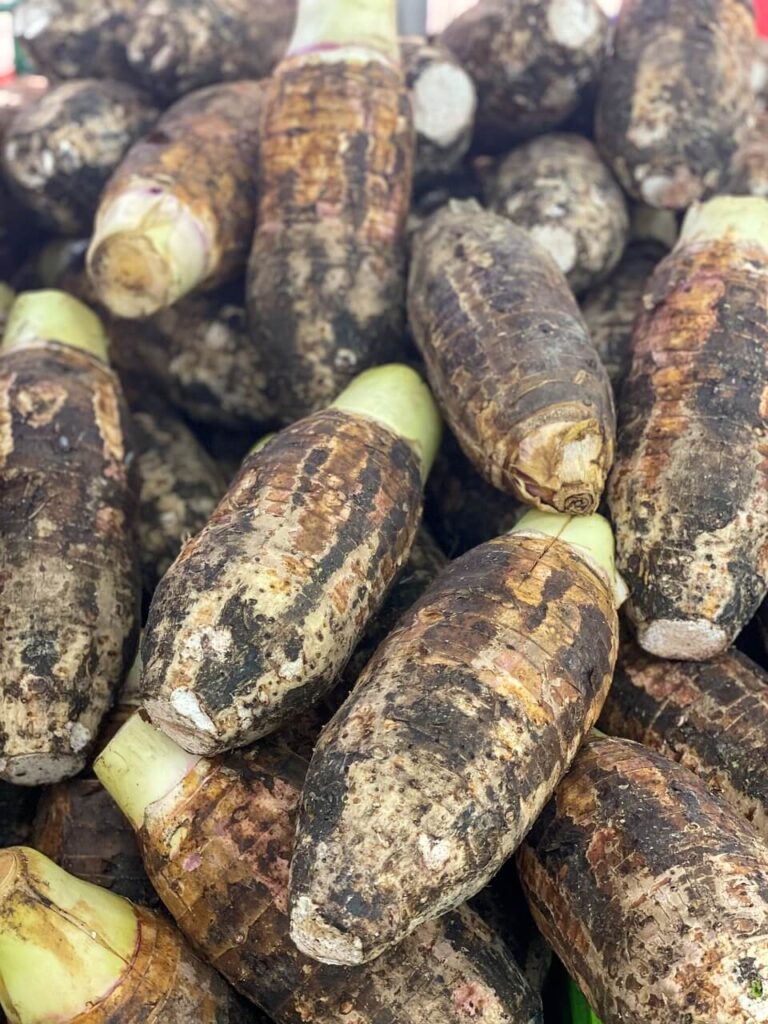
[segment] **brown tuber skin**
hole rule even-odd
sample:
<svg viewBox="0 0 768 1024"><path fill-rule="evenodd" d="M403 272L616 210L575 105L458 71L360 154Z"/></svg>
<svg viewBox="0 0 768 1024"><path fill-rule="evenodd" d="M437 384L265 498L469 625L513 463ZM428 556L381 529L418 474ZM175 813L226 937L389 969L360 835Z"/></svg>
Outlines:
<svg viewBox="0 0 768 1024"><path fill-rule="evenodd" d="M272 731L327 692L408 555L422 509L420 460L414 447L378 421L332 407L283 430L261 450L249 456L204 530L188 543L155 592L143 641L144 685L153 722L185 748L198 753L214 753L250 742Z"/></svg>
<svg viewBox="0 0 768 1024"><path fill-rule="evenodd" d="M410 92L416 135L414 173L418 185L436 176L444 176L459 169L471 143L477 99L476 90L471 78L447 48L422 36L401 37L400 46L406 84Z"/></svg>
<svg viewBox="0 0 768 1024"><path fill-rule="evenodd" d="M507 532L516 524L527 507L513 497L492 486L478 473L464 454L452 433L446 430L433 468L426 485L424 519L448 558L454 559L475 547Z"/></svg>
<svg viewBox="0 0 768 1024"><path fill-rule="evenodd" d="M598 359L570 289L555 262L523 231L496 214L481 210L476 203L452 201L433 216L414 239L408 295L409 321L426 364L430 382L453 433L479 472L495 486L535 506L573 514L589 514L597 508L613 458L615 422L610 382Z"/></svg>
<svg viewBox="0 0 768 1024"><path fill-rule="evenodd" d="M261 78L267 76L285 52L295 20L297 0L222 0L202 4L195 0L145 0L137 8L132 21L132 32L128 47L128 56L134 73L151 92L165 100L172 100L207 85L244 78Z"/></svg>
<svg viewBox="0 0 768 1024"><path fill-rule="evenodd" d="M132 30L131 21L137 9L137 0L60 0L19 0L14 9L14 30L21 47L41 73L53 78L71 79L88 76L121 80L131 76L126 55L126 46Z"/></svg>
<svg viewBox="0 0 768 1024"><path fill-rule="evenodd" d="M605 1024L649 1021L664 1024L760 1024L768 1020L768 847L747 822L706 790L706 786L678 764L629 741L595 737L587 743L522 846L517 861L535 921Z"/></svg>
<svg viewBox="0 0 768 1024"><path fill-rule="evenodd" d="M262 129L260 200L246 290L254 344L261 350L281 419L288 422L326 406L351 379L366 368L400 358L404 350L405 230L411 192L414 139L410 99L398 61L395 33L393 58L367 46L310 47L287 57L278 66L270 80Z"/></svg>
<svg viewBox="0 0 768 1024"><path fill-rule="evenodd" d="M721 197L689 212L678 245L649 279L633 335L632 361L622 392L617 458L607 494L617 534L618 564L632 595L627 608L642 647L660 657L704 661L724 651L756 611L768 584L768 494L765 459L766 427L765 391L768 386L768 253L763 232L768 205L763 199Z"/></svg>
<svg viewBox="0 0 768 1024"><path fill-rule="evenodd" d="M134 522L136 499L127 411L116 376L100 358L73 345L27 336L24 345L0 351L0 694L4 724L0 734L0 777L26 786L55 781L73 775L85 765L99 726L132 659L137 638L140 591L135 549ZM56 297L57 293L31 293L18 299L11 313L10 332L21 303L40 302L40 296Z"/></svg>
<svg viewBox="0 0 768 1024"><path fill-rule="evenodd" d="M620 259L628 237L629 221L626 201L620 187L590 141L575 134L563 133L543 136L515 149L493 169L486 186L489 207L529 232L532 238L549 253L566 276L573 291L578 294L608 275Z"/></svg>
<svg viewBox="0 0 768 1024"><path fill-rule="evenodd" d="M162 116L152 132L134 145L112 177L101 198L87 266L99 299L114 313L126 317L146 316L176 301L191 287L210 288L243 270L253 232L256 203L256 169L263 88L260 82L244 81L214 86L186 96ZM172 218L176 207L197 226L193 240L199 248L200 267L194 279L177 286L165 261L172 261L176 253L166 256L152 234L158 217ZM146 206L144 218L127 225L119 212L123 203Z"/></svg>
<svg viewBox="0 0 768 1024"><path fill-rule="evenodd" d="M768 197L768 112L763 111L758 116L754 124L743 137L738 149L733 155L728 173L722 191L735 195L748 195Z"/></svg>
<svg viewBox="0 0 768 1024"><path fill-rule="evenodd" d="M514 141L556 128L577 108L582 90L598 76L609 35L609 20L596 0L480 0L476 4L449 25L439 38L472 76L478 91L478 106L475 145L481 152L504 152Z"/></svg>
<svg viewBox="0 0 768 1024"><path fill-rule="evenodd" d="M292 748L281 737L271 737L249 749L216 761L200 760L166 795L148 806L137 831L150 879L186 936L227 979L280 1024L379 1024L386 1021L409 1024L465 1024L469 1018L483 1024L541 1024L541 1008L503 944L473 911L466 907L424 926L391 953L364 967L350 969L323 966L299 953L288 935L287 890L296 812L313 735L306 732Z"/></svg>
<svg viewBox="0 0 768 1024"><path fill-rule="evenodd" d="M426 920L433 919L481 890L512 853L552 793L598 715L610 683L618 645L618 622L609 577L582 549L534 530L510 534L473 550L449 566L402 619L367 666L349 698L319 738L305 782L291 870L291 936L301 950L324 962L353 964L370 962ZM570 517L541 517L570 523Z"/></svg>
<svg viewBox="0 0 768 1024"><path fill-rule="evenodd" d="M768 840L768 765L764 748L768 734L768 674L743 654L732 649L710 662L675 662L651 657L630 641L622 643L615 677L598 725L607 734L637 741L679 762L700 777L710 789L741 814Z"/></svg>
<svg viewBox="0 0 768 1024"><path fill-rule="evenodd" d="M596 133L599 149L627 191L650 205L681 209L717 190L727 170L728 164L756 110L749 80L754 41L754 18L751 0L696 0L694 22L690 0L623 0L612 51L602 75L596 115Z"/></svg>
<svg viewBox="0 0 768 1024"><path fill-rule="evenodd" d="M61 234L81 235L89 232L102 190L132 143L148 130L157 117L157 112L142 93L127 84L111 81L87 79L58 84L18 114L5 134L2 152L2 171L12 189L25 205L37 213L46 225Z"/></svg>

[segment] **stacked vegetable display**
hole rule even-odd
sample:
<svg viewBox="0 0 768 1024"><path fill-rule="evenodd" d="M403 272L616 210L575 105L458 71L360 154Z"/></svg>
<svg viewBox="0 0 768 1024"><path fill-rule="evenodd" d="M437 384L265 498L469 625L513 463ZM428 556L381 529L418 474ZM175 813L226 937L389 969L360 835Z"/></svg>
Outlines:
<svg viewBox="0 0 768 1024"><path fill-rule="evenodd" d="M768 212L758 158L766 121L750 0L634 0L611 22L596 0L481 0L434 39L398 38L395 0L192 4L182 0L20 0L16 20L20 45L51 82L2 122L0 229L0 659L0 1004L10 1024L556 1024L768 1024L768 664L763 644L768 572Z"/></svg>

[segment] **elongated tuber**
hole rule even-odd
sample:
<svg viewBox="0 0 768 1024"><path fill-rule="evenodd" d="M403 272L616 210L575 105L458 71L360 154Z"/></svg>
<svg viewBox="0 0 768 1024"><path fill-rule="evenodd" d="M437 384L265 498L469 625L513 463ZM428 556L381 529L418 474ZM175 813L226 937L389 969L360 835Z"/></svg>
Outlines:
<svg viewBox="0 0 768 1024"><path fill-rule="evenodd" d="M615 424L611 385L588 337L587 329L561 270L527 233L496 214L481 210L475 202L451 202L429 220L416 237L412 255L408 297L409 322L426 364L431 385L452 430L469 458L489 482L531 504L573 514L589 514L597 508L613 457Z"/></svg>
<svg viewBox="0 0 768 1024"><path fill-rule="evenodd" d="M449 565L380 647L344 705L319 738L305 782L291 873L291 934L299 949L324 963L368 963L417 927L478 892L510 856L543 807L599 713L611 680L618 644L617 607L623 596L613 564L613 540L609 524L600 516L582 518L530 511L508 535L479 547Z"/></svg>
<svg viewBox="0 0 768 1024"><path fill-rule="evenodd" d="M301 0L296 30L289 51L270 79L263 124L259 207L247 285L248 309L255 343L261 350L282 418L289 421L326 406L358 372L403 355L405 270L405 226L411 192L414 139L410 100L400 65L394 0Z"/></svg>
<svg viewBox="0 0 768 1024"><path fill-rule="evenodd" d="M469 1017L493 1024L541 1024L541 1008L506 948L477 915L466 907L422 927L393 952L364 967L350 969L322 966L299 953L288 935L287 886L297 806L313 736L310 731L292 748L279 737L271 737L247 750L214 761L193 758L136 715L113 740L96 763L96 772L137 829L150 878L186 936L241 992L264 1009L279 1024L333 1024L347 1020L367 1024L391 1021L403 1024L464 1024Z"/></svg>
<svg viewBox="0 0 768 1024"><path fill-rule="evenodd" d="M530 833L517 856L521 877L537 924L604 1023L652 1021L663 1024L760 1024L768 1020L768 847L745 820L708 792L704 784L681 766L652 751L628 741L596 737L588 741Z"/></svg>
<svg viewBox="0 0 768 1024"><path fill-rule="evenodd" d="M62 292L23 293L12 306L0 354L0 690L4 725L0 735L0 777L26 786L55 781L75 774L86 762L100 723L131 660L138 635L139 586L134 537L135 491L131 468L133 458L125 404L116 378L106 363L106 339L101 322L88 308Z"/></svg>
<svg viewBox="0 0 768 1024"><path fill-rule="evenodd" d="M631 592L627 608L642 647L658 656L690 660L709 659L724 650L754 614L768 587L768 494L765 465L766 419L765 391L768 386L768 200L720 196L688 212L677 246L648 281L632 341L632 361L622 394L617 460L609 487L609 503L616 530L619 565Z"/></svg>
<svg viewBox="0 0 768 1024"><path fill-rule="evenodd" d="M88 256L88 270L100 300L116 315L130 318L147 316L171 305L193 289L215 285L243 268L252 235L256 204L256 172L263 87L256 81L245 81L215 86L189 95L164 114L151 133L133 147L115 173L101 198Z"/></svg>
<svg viewBox="0 0 768 1024"><path fill-rule="evenodd" d="M431 394L417 374L403 365L373 369L355 379L331 407L285 429L260 451L251 454L205 528L189 542L158 586L150 610L142 647L147 708L155 723L188 750L208 754L247 743L275 729L325 694L346 662L408 554L421 514L422 487L439 442L440 421Z"/></svg>

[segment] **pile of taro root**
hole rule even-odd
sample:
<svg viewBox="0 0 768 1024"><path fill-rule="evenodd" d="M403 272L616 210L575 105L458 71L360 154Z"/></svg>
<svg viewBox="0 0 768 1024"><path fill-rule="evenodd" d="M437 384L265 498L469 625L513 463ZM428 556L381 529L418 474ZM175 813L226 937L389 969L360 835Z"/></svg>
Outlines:
<svg viewBox="0 0 768 1024"><path fill-rule="evenodd" d="M396 0L18 0L13 17L25 73L0 90L0 1020L25 1024L768 1024L768 298L768 47L757 38L751 0L625 0L616 19L595 0L479 0L435 38L398 36Z"/></svg>

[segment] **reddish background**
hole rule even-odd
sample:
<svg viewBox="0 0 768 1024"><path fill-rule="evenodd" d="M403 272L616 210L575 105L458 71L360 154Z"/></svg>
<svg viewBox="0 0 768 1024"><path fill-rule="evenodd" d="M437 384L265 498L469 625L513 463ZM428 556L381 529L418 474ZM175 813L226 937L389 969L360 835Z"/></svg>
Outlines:
<svg viewBox="0 0 768 1024"><path fill-rule="evenodd" d="M758 32L764 36L768 36L768 0L755 0L755 7L757 18L757 24Z"/></svg>

